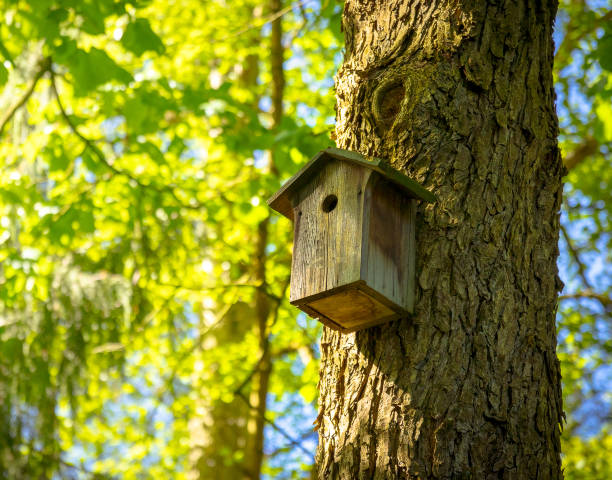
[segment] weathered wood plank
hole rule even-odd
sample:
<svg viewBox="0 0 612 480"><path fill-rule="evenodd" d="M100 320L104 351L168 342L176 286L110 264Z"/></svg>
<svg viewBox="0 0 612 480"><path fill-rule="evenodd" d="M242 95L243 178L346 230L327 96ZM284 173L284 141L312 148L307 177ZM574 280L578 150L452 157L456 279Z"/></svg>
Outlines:
<svg viewBox="0 0 612 480"><path fill-rule="evenodd" d="M415 287L415 195L385 171L380 159L368 160L354 152L328 149L314 158L309 166L302 169L270 202L272 206L294 220L294 247L290 291L290 302L332 328L345 332L354 331L405 316L413 310ZM287 213L288 205L282 202L288 202L292 212Z"/></svg>
<svg viewBox="0 0 612 480"><path fill-rule="evenodd" d="M354 282L359 280L362 236L363 202L363 191L371 172L345 162L333 162L328 164L296 195L294 211L295 223L290 300L292 301ZM336 195L337 203L331 211L324 211L323 204L329 195Z"/></svg>
<svg viewBox="0 0 612 480"><path fill-rule="evenodd" d="M338 323L344 328L348 329L361 326L375 318L389 317L395 314L393 310L375 299L357 289L352 289L330 296L309 303L309 307Z"/></svg>
<svg viewBox="0 0 612 480"><path fill-rule="evenodd" d="M392 184L374 173L366 189L364 212L365 218L364 223L360 278L366 282L369 286L409 312L412 312L414 303L415 253L415 222L416 208L415 201L409 198Z"/></svg>

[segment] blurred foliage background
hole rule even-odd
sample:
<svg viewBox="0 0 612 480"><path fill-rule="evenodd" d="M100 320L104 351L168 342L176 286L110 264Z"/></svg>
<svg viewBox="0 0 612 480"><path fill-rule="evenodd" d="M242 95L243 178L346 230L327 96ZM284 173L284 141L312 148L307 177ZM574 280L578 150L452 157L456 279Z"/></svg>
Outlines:
<svg viewBox="0 0 612 480"><path fill-rule="evenodd" d="M333 76L342 59L341 2L330 0L171 0L0 0L3 18L0 24L0 353L0 478L128 478L223 479L308 478L313 467L320 325L287 303L291 247L291 224L269 212L264 200L317 151L333 144L334 105ZM560 270L565 284L557 319L567 422L563 436L565 476L569 479L612 479L611 357L612 353L612 5L607 1L562 0L557 20L555 68L562 149L568 172L562 218Z"/></svg>

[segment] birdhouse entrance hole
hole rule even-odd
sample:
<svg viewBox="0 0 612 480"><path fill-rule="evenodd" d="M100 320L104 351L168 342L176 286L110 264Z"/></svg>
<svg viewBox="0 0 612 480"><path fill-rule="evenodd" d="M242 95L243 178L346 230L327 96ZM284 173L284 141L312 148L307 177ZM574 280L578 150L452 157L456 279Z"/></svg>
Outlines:
<svg viewBox="0 0 612 480"><path fill-rule="evenodd" d="M338 199L336 195L332 194L330 194L323 200L322 205L322 210L326 213L328 213L332 211L336 208L338 201Z"/></svg>

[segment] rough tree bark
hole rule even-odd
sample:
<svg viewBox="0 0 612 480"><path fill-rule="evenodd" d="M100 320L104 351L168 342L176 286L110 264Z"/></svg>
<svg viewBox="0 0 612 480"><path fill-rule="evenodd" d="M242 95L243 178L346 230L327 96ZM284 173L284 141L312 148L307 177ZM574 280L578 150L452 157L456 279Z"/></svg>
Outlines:
<svg viewBox="0 0 612 480"><path fill-rule="evenodd" d="M559 438L562 413L559 366L556 356L555 316L557 295L561 287L556 265L563 169L556 140L558 130L551 70L553 59L552 26L556 11L556 1L501 1L346 0L343 21L346 43L345 60L337 75L337 146L386 159L437 194L437 204L419 206L417 225L417 303L412 317L346 336L326 329L323 335L320 392L318 475L320 479L466 478L561 479Z"/></svg>

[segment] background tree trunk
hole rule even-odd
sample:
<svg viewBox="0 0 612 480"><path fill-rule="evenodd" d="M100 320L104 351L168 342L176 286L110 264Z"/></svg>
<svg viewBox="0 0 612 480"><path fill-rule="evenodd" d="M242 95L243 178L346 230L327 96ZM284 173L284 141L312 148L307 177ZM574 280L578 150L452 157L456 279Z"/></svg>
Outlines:
<svg viewBox="0 0 612 480"><path fill-rule="evenodd" d="M251 441L247 453L247 465L250 480L260 480L264 457L264 433L266 421L267 399L270 378L273 368L271 354L269 346L270 340L270 327L271 301L264 291L268 285L266 269L269 223L269 215L258 225L257 242L254 262L255 280L261 287L257 292L255 302L255 312L258 341L258 355L260 359L253 381L253 389L251 395L252 412L248 427ZM269 66L272 79L270 93L272 104L271 114L272 118L271 130L277 129L280 125L283 115L283 102L285 81L283 68L284 48L282 44L282 19L279 15L271 24L270 49ZM278 14L282 7L282 0L269 0L269 10L271 15ZM275 151L270 150L268 167L270 174L278 176L274 158Z"/></svg>
<svg viewBox="0 0 612 480"><path fill-rule="evenodd" d="M216 398L209 389L203 389L196 403L197 416L190 421L191 439L191 469L189 478L193 480L249 480L245 463L247 445L250 439L247 424L251 412L249 407L238 394L229 402ZM237 302L228 309L219 322L219 327L201 341L204 346L208 343L227 346L235 342L243 342L246 334L252 326L249 321L253 316L253 306L245 302ZM215 371L218 367L207 365L209 370Z"/></svg>
<svg viewBox="0 0 612 480"><path fill-rule="evenodd" d="M552 28L557 2L418 1L400 0L347 0L343 20L346 43L345 60L337 76L337 144L341 147L385 158L438 195L437 204L419 206L417 225L417 301L413 317L345 336L325 328L321 344L321 360L318 473L320 479L469 478L561 479L559 437L562 414L559 366L556 356L555 316L557 293L561 288L556 265L563 168L557 146L557 127L551 69L553 60Z"/></svg>
<svg viewBox="0 0 612 480"><path fill-rule="evenodd" d="M228 313L236 316L224 322L227 326L220 329L221 343L232 341L231 334L242 340L248 329L255 328L258 341L257 362L248 381L236 395L232 402L215 404L212 409L202 409L208 413L204 420L204 434L200 433L201 438L205 438L205 448L199 448L196 453L197 462L194 478L203 479L260 480L265 457L264 446L264 432L266 423L267 397L273 368L270 347L270 321L280 307L279 303L271 300L267 291L268 286L266 266L268 255L266 248L269 242L269 216L259 223L252 241L255 245L251 275L254 284L259 286L252 304L238 303ZM270 45L270 55L267 60L272 79L269 92L272 104L270 129L275 131L279 127L283 117L283 104L285 81L283 66L284 48L282 41L282 16L278 16L271 24ZM241 81L251 88L256 86L259 73L259 58L252 54L247 60ZM267 8L270 15L278 14L282 8L282 0L267 0ZM268 173L278 176L273 151L269 151ZM229 336L225 336L225 330L232 329ZM257 101L252 108L258 109Z"/></svg>

